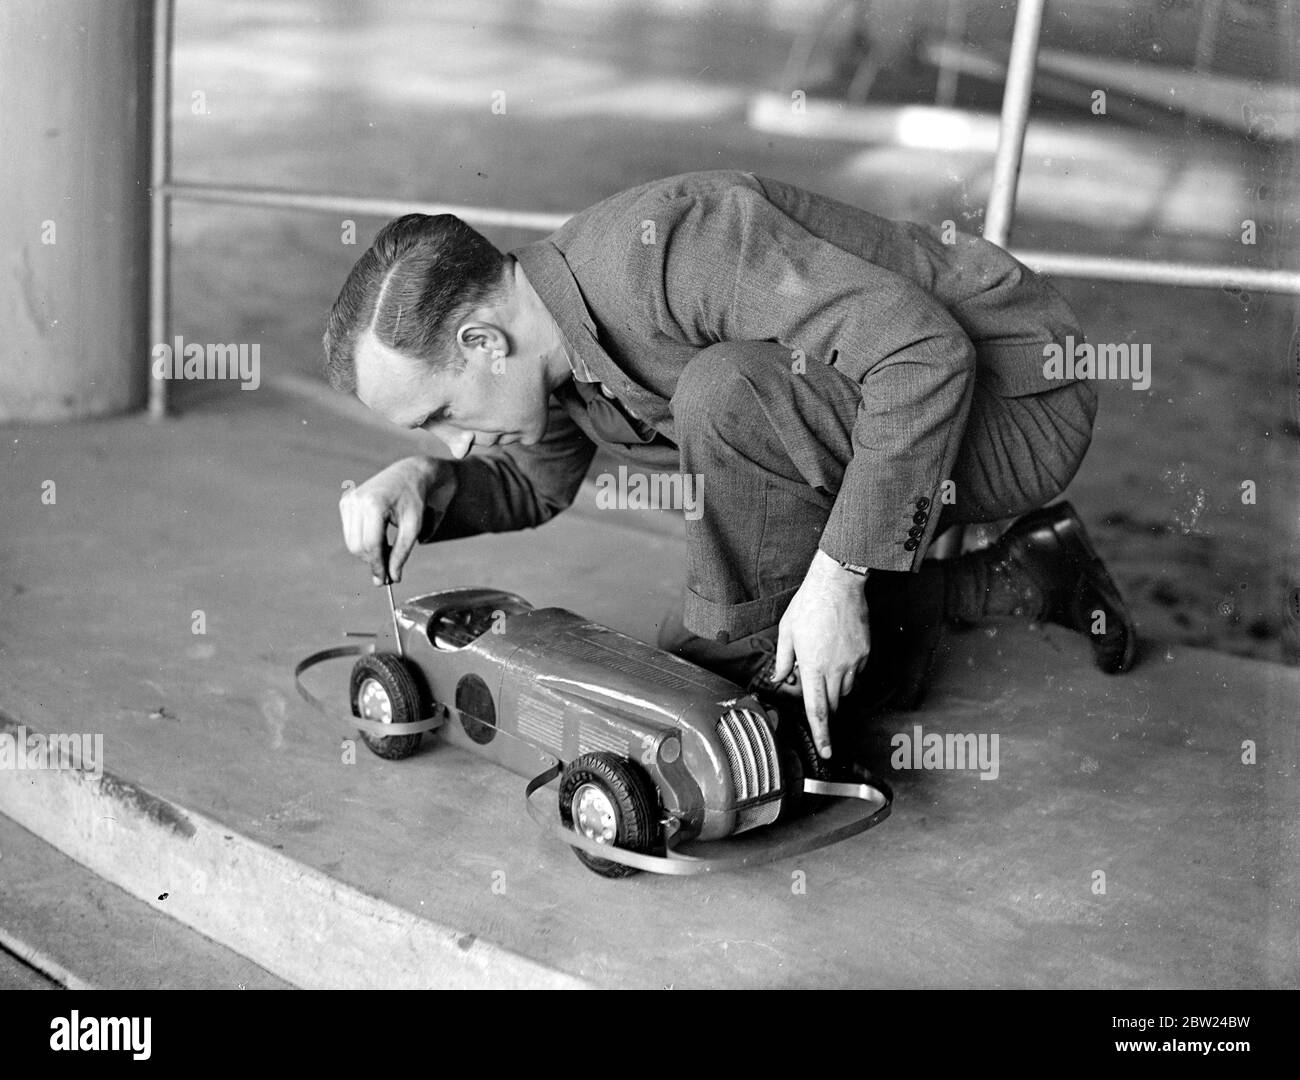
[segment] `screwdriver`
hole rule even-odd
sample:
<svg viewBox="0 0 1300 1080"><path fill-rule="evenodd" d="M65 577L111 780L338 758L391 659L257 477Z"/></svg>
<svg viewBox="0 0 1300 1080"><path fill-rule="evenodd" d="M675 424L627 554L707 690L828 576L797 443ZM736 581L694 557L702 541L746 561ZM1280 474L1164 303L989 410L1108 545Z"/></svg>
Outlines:
<svg viewBox="0 0 1300 1080"><path fill-rule="evenodd" d="M404 659L404 652L400 635L392 586L392 580L388 571L388 561L391 548L388 541L386 528L381 547L384 568L384 579L393 627L395 644L399 656ZM375 584L379 583L376 577Z"/></svg>
<svg viewBox="0 0 1300 1080"><path fill-rule="evenodd" d="M404 659L404 653L401 639L399 631L396 611L391 581L386 584L386 589L393 625L395 641L398 655Z"/></svg>

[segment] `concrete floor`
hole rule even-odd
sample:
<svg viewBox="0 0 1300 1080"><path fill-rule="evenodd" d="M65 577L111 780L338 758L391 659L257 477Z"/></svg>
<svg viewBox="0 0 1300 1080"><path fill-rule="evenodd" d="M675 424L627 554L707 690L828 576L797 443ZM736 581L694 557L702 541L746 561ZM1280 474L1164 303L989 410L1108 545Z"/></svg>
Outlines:
<svg viewBox="0 0 1300 1080"><path fill-rule="evenodd" d="M526 818L519 779L431 740L409 761L386 763L362 751L355 765L341 763L340 732L294 696L291 667L304 653L341 642L344 630L383 630L387 607L341 546L335 501L342 486L411 451L408 442L272 390L212 397L162 427L131 419L56 428L5 428L0 497L6 510L0 575L0 708L35 730L103 732L107 769L304 867L410 913L597 986L1295 987L1298 982L1296 670L1153 641L1130 677L1109 679L1091 669L1085 643L1056 628L991 626L950 637L929 705L919 713L884 717L857 733L857 753L889 777L897 793L893 815L873 832L824 851L730 876L599 880ZM680 534L673 518L596 510L588 491L574 510L534 533L464 540L419 551L398 596L456 584L490 584L518 591L539 604L562 604L648 640L679 585ZM920 723L926 731L999 734L1002 768L996 781L956 772L894 772L889 738ZM217 907L251 903L216 891L200 902ZM139 881L140 894L177 887L176 881ZM1242 764L1242 740L1256 743L1257 764ZM44 480L56 481L55 505L41 503ZM339 688L347 667L316 683ZM0 883L14 863L0 858ZM207 632L192 633L199 610Z"/></svg>

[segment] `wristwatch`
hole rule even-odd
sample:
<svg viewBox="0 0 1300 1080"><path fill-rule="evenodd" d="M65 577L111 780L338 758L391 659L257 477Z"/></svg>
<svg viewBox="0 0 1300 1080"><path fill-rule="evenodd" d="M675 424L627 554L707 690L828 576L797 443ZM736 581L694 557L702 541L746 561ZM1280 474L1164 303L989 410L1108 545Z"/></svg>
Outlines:
<svg viewBox="0 0 1300 1080"><path fill-rule="evenodd" d="M870 569L864 566L860 566L839 560L835 560L841 567L857 575L865 577L869 575Z"/></svg>

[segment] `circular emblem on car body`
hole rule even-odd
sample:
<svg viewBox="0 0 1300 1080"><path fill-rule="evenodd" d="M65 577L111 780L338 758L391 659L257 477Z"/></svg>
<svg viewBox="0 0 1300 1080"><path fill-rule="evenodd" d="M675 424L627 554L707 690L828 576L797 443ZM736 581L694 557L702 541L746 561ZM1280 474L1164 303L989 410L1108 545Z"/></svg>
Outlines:
<svg viewBox="0 0 1300 1080"><path fill-rule="evenodd" d="M495 709L490 690L485 681L476 674L467 674L458 682L455 697L455 705L465 732L476 744L485 745L493 740L497 731Z"/></svg>

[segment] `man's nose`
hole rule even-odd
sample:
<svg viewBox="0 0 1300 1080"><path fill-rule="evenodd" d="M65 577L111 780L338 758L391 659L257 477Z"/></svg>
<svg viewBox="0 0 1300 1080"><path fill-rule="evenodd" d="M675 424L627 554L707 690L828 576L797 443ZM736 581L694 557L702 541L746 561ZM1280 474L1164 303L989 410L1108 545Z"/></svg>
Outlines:
<svg viewBox="0 0 1300 1080"><path fill-rule="evenodd" d="M462 460L468 453L476 440L473 432L448 427L440 424L432 432L446 444L453 458Z"/></svg>

